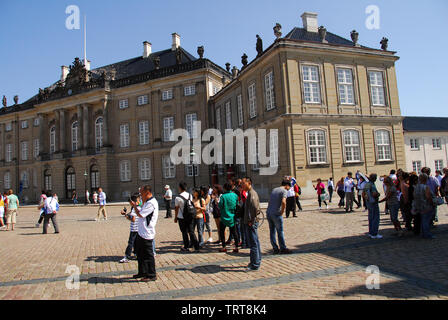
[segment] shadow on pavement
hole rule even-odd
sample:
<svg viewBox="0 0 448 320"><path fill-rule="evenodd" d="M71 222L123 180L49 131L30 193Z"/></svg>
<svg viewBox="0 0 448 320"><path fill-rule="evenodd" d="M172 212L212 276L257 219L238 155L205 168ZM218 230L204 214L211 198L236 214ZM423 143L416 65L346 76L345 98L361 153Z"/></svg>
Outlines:
<svg viewBox="0 0 448 320"><path fill-rule="evenodd" d="M94 261L99 263L108 262L117 262L123 258L123 256L90 256L86 258L85 261Z"/></svg>

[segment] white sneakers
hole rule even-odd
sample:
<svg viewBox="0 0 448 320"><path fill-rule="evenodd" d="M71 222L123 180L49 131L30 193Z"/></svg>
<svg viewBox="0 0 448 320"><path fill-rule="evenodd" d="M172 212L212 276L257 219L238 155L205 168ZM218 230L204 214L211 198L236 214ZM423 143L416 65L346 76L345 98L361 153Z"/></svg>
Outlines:
<svg viewBox="0 0 448 320"><path fill-rule="evenodd" d="M327 204L326 209L329 209L329 205L328 206Z"/></svg>
<svg viewBox="0 0 448 320"><path fill-rule="evenodd" d="M39 222L38 224L37 222L35 225L36 228L39 228L40 226Z"/></svg>
<svg viewBox="0 0 448 320"><path fill-rule="evenodd" d="M123 263L127 263L130 261L126 258L128 257L125 257L118 262Z"/></svg>
<svg viewBox="0 0 448 320"><path fill-rule="evenodd" d="M213 240L211 236L207 241L207 243L209 243L213 242Z"/></svg>
<svg viewBox="0 0 448 320"><path fill-rule="evenodd" d="M373 236L369 234L369 237L372 239L379 239L383 238L383 236L379 234L378 234L375 236Z"/></svg>

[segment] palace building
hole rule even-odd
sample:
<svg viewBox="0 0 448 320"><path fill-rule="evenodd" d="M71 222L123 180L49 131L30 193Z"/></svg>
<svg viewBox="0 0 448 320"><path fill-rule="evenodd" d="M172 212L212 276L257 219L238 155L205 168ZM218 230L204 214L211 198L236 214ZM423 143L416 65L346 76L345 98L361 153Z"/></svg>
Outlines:
<svg viewBox="0 0 448 320"><path fill-rule="evenodd" d="M198 59L180 47L180 35L173 33L171 48L153 53L149 42L143 42L143 56L90 70L90 62L76 59L70 67L62 66L60 80L25 102L0 109L0 187L14 189L26 201L36 201L42 188L51 190L67 201L75 189L83 202L85 188L92 191L101 186L107 192L109 200L123 200L143 183L152 185L157 196L161 196L165 183L176 189L179 181L184 180L190 185L222 183L230 176L252 176L255 188L263 199L267 198L271 189L279 185L284 174L294 176L302 188L304 197L315 197L314 185L318 177L325 181L332 176L336 182L349 171L382 174L406 165L402 121L398 96L395 62L399 59L393 51L387 50L387 39L383 38L380 50L358 44L358 33L353 29L349 40L319 27L316 13L303 13L302 18L303 27L295 27L283 37L280 24L275 25L273 42L263 50L262 39L257 36L257 56L250 62L244 53L241 71L227 63L224 69L204 57L204 47L198 47ZM278 165L277 174L270 176L259 176L260 164L256 161L251 165L246 151L245 165L172 165L169 156L174 141L170 141L170 133L176 128L186 128L191 135L197 134L192 126L195 119L202 122L201 130L216 128L224 133L224 129L278 129L278 140L267 139L277 154L272 165Z"/></svg>

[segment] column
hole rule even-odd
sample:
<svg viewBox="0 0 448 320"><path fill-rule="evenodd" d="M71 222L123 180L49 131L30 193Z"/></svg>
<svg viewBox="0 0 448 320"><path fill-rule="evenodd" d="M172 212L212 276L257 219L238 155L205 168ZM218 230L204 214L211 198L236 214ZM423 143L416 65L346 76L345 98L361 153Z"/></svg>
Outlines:
<svg viewBox="0 0 448 320"><path fill-rule="evenodd" d="M56 118L55 125L55 153L58 153L60 150L59 145L60 135L58 138L57 132L61 131L60 130L60 114L57 109L54 111L55 115L55 120Z"/></svg>
<svg viewBox="0 0 448 320"><path fill-rule="evenodd" d="M39 125L39 154L42 155L45 151L46 139L49 139L48 132L46 133L44 129L44 116L42 113L38 113Z"/></svg>
<svg viewBox="0 0 448 320"><path fill-rule="evenodd" d="M4 161L5 159L5 128L5 124L0 124L1 136L1 140L0 157L0 161Z"/></svg>
<svg viewBox="0 0 448 320"><path fill-rule="evenodd" d="M59 141L59 147L61 152L67 151L66 146L66 141L67 137L66 132L65 110L64 109L60 109L62 110L59 110L59 129L60 134Z"/></svg>
<svg viewBox="0 0 448 320"><path fill-rule="evenodd" d="M82 121L83 125L82 124L83 136L83 147L84 149L88 149L89 147L89 116L88 118L89 112L88 106L89 105L85 104L83 106L83 117Z"/></svg>
<svg viewBox="0 0 448 320"><path fill-rule="evenodd" d="M83 136L82 131L83 133L83 128L82 123L83 125L82 116L82 105L78 105L77 108L78 134L78 149L81 149L83 145Z"/></svg>
<svg viewBox="0 0 448 320"><path fill-rule="evenodd" d="M108 127L108 110L107 105L108 99L106 98L101 100L103 101L103 146L107 147L110 146L109 140Z"/></svg>

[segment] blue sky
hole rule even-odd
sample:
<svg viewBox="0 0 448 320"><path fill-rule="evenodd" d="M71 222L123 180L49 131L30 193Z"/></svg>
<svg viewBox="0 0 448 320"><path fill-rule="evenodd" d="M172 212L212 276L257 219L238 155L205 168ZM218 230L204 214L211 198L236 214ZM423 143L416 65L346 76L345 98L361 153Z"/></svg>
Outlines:
<svg viewBox="0 0 448 320"><path fill-rule="evenodd" d="M311 1L285 0L270 1L232 0L223 1L211 0L168 0L86 1L68 0L49 1L0 0L0 98L5 94L10 105L14 95L19 94L21 103L38 92L38 88L47 86L60 79L60 65L70 65L76 56L83 57L83 30L67 30L65 26L67 5L78 5L82 16L87 15L87 54L93 68L142 55L142 41L151 41L154 51L170 48L172 32L181 34L181 45L195 56L197 46L204 45L206 57L223 66L227 62L241 68L241 56L245 51L251 60L255 55L256 33L262 37L265 49L274 39L272 27L278 22L282 25L284 35L296 26L302 27L300 15L305 11L318 12L319 25L324 25L329 31L350 39L349 31L356 29L360 34L359 41L362 45L378 48L380 39L385 35L389 40L389 50L397 51L400 60L396 63L401 109L403 115L448 116L448 89L446 77L448 68L446 32L448 28L448 0L413 1L345 0L336 1L318 0ZM380 10L380 30L368 30L364 24L368 16L365 12L367 5L377 5Z"/></svg>

